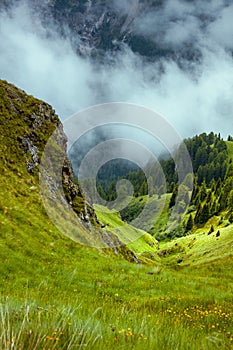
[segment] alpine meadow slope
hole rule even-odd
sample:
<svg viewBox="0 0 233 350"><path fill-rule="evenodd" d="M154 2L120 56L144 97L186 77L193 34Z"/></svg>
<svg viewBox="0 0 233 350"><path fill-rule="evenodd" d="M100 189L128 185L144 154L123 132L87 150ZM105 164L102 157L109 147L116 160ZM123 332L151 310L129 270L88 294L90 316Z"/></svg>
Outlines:
<svg viewBox="0 0 233 350"><path fill-rule="evenodd" d="M1 152L0 233L0 294L0 346L2 350L18 349L22 350L41 349L76 349L84 347L88 349L170 349L189 350L212 349L232 349L233 338L232 270L233 266L232 251L233 240L232 233L233 228L226 215L219 224L218 216L211 218L205 224L191 232L187 236L166 242L162 240L159 247L153 237L145 233L141 237L141 241L122 245L115 251L110 244L109 249L94 249L80 244L63 235L51 222L45 210L40 196L38 168L45 144L56 127L60 128L60 146L65 147L66 139L60 122L53 109L44 102L27 95L23 91L4 81L0 81L0 111L1 137L0 148ZM87 205L78 185L73 182L72 168L68 159L64 160L64 189L67 199L81 221L85 231L88 223L82 213L87 213L91 224L102 233L101 222L107 225L110 238L119 240L122 234L127 240L135 229L123 222L118 214L96 207L96 214L91 206ZM215 233L208 234L209 225L214 225ZM215 237L218 229L221 236ZM115 229L120 226L120 233Z"/></svg>

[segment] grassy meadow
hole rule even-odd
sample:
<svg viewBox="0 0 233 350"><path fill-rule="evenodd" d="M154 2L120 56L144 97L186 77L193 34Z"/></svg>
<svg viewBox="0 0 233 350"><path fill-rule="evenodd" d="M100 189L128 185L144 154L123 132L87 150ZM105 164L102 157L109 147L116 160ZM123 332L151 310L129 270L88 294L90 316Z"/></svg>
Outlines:
<svg viewBox="0 0 233 350"><path fill-rule="evenodd" d="M34 141L37 129L39 150L41 151L47 140L46 135L53 131L56 119L50 109L43 107L40 102L2 81L0 85L0 108L3 115L0 120L1 127L0 142L0 341L0 350L75 350L79 349L100 350L128 349L143 350L226 350L233 349L233 282L232 278L233 262L232 252L233 246L233 225L226 220L216 217L211 219L207 224L192 235L162 242L158 245L155 239L143 231L122 222L119 215L110 211L103 211L101 207L96 207L96 213L102 223L107 224L105 229L119 237L137 256L141 263L130 263L123 256L113 251L93 249L80 245L59 232L49 219L43 206L38 183L38 174L30 175L26 169L26 161L31 159L22 149L22 140L25 135L31 135L30 123L41 106L52 113L52 121L46 118L42 128L35 129L31 137ZM154 221L161 208L161 214L153 231L163 230L167 223L168 201L165 199L165 209L162 208L162 201L158 201L157 211L151 214L150 205L145 212L144 222ZM146 199L139 198L134 200L132 210L137 210L138 205ZM209 229L213 224L215 231L208 236ZM232 142L227 145L233 154ZM148 204L153 204L153 197ZM136 237L136 241L130 242Z"/></svg>
<svg viewBox="0 0 233 350"><path fill-rule="evenodd" d="M232 247L232 226L221 229L221 236L217 239L213 233L210 237L204 232L162 244L159 251L167 250L167 256L160 256L155 246L146 253L157 257L148 259L147 264L135 264L129 263L119 256L81 246L65 237L52 225L43 209L35 179L29 175L21 179L19 171L13 171L1 186L0 223L1 294L0 319L0 350L16 349L20 350L41 349L45 350L54 349L185 349L233 349L233 305L232 294L233 290L232 275L233 261L230 246ZM145 248L145 236L141 243L137 242L135 248L140 259L140 245ZM109 217L109 229L115 230L113 218Z"/></svg>

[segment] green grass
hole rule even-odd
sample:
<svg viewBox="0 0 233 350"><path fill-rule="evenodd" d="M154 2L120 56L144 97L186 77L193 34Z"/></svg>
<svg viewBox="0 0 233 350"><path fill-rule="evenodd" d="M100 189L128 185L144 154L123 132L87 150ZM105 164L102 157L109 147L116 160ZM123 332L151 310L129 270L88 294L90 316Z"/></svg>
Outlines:
<svg viewBox="0 0 233 350"><path fill-rule="evenodd" d="M17 349L88 349L196 349L231 349L233 341L232 267L232 226L220 228L221 234L218 241L214 234L207 236L208 227L204 228L205 234L200 231L197 235L185 237L169 243L161 244L160 249L171 250L171 254L164 258L156 256L149 264L131 264L118 255L82 246L62 235L52 224L44 211L39 194L37 180L25 172L23 177L13 168L1 182L0 211L0 289L1 297L0 350ZM127 234L131 227L122 223L118 215L111 213L102 213L102 221L110 224L109 230L118 228L123 234ZM148 235L142 235L141 241L132 243L135 250L142 252L145 246L149 252L150 247L146 242ZM179 258L185 259L181 264L176 263Z"/></svg>
<svg viewBox="0 0 233 350"><path fill-rule="evenodd" d="M106 208L99 205L95 205L95 211L97 216L101 223L106 224L106 230L110 232L119 237L120 241L127 245L131 249L136 253L150 252L151 253L157 253L156 240L150 235L143 231L123 222L120 217L119 213L115 212L114 210L110 210Z"/></svg>
<svg viewBox="0 0 233 350"><path fill-rule="evenodd" d="M207 227L197 230L196 233L182 238L175 239L168 243L160 243L160 250L166 250L168 251L166 259L162 259L170 264L169 265L173 264L176 265L178 260L182 259L182 262L180 262L179 266L191 266L192 268L196 268L204 265L216 263L221 267L225 260L231 260L233 257L233 252L229 248L233 246L233 229L232 225L225 228L220 228L220 230L218 226L212 234L208 235L208 231ZM216 238L216 234L219 229L220 236Z"/></svg>
<svg viewBox="0 0 233 350"><path fill-rule="evenodd" d="M154 239L143 232L123 223L117 213L103 211L101 207L97 207L97 214L102 222L110 224L105 228L120 236L138 255L143 264L130 263L116 252L86 247L73 241L63 234L50 222L39 195L38 176L29 175L26 170L23 152L19 149L18 138L23 136L28 130L27 120L14 118L10 115L1 135L0 150L0 277L0 350L51 350L84 349L187 350L210 350L221 349L228 350L233 348L233 333L232 270L233 266L232 251L233 242L232 225L224 228L225 222L218 228L217 218L213 223L221 234L217 241L215 233L207 237L208 224L195 235L160 244L160 250L153 246ZM30 118L31 109L35 104L35 99L29 98L27 108L26 119ZM165 210L161 217L161 226L165 224L167 215ZM164 250L169 253L164 257L156 254ZM11 85L10 91L14 96L15 90ZM18 92L22 99L25 97L22 92Z"/></svg>
<svg viewBox="0 0 233 350"><path fill-rule="evenodd" d="M232 245L231 227L223 228L219 240L199 233L196 244L184 254L192 254L193 258L189 257L180 266L172 254L166 258L160 258L155 262L148 265L131 264L114 254L109 254L79 245L58 232L49 220L41 204L38 191L29 189L34 180L29 176L20 182L16 174L9 174L6 185L1 185L1 204L0 217L1 231L0 268L1 274L0 349L76 349L80 348L95 349L215 349L230 349L233 342L232 285L231 272L233 266L229 246ZM117 214L105 215L103 221L108 221L113 227L122 223ZM169 245L176 244L187 246L193 238L189 236L163 246L159 249L169 249ZM211 250L213 254L221 243L223 245L214 261L204 251ZM138 250L142 249L145 242L141 241ZM129 226L123 224L122 229L127 230ZM226 254L221 256L226 248ZM196 263L191 262L195 257ZM10 183L15 183L11 188Z"/></svg>

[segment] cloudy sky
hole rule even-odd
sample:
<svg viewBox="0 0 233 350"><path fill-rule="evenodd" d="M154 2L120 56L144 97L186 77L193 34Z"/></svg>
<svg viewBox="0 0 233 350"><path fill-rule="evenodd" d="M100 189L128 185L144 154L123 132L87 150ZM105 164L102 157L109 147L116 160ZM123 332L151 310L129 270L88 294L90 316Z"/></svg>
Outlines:
<svg viewBox="0 0 233 350"><path fill-rule="evenodd" d="M100 68L93 60L79 57L73 50L70 42L59 37L55 25L51 23L48 36L48 31L44 29L37 15L31 11L25 1L9 13L1 12L0 17L0 77L13 83L27 92L52 104L63 120L82 109L99 103L116 101L136 103L151 108L160 113L178 130L182 137L192 136L197 133L210 131L221 132L224 137L233 133L233 12L233 6L230 1L216 0L205 2L198 0L192 2L179 0L167 0L161 10L149 9L140 15L134 23L134 31L160 43L166 48L173 48L178 52L184 47L191 46L201 53L200 59L193 62L183 62L173 59L164 59L157 62L146 63L142 58L135 54L127 47L117 54L111 64L104 65ZM127 6L122 2L118 2L118 7L127 12Z"/></svg>

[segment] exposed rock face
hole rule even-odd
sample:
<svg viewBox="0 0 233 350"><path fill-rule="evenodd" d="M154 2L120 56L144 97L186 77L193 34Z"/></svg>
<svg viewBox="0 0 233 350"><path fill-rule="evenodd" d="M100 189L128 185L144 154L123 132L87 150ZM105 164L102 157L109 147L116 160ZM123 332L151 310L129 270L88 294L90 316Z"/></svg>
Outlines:
<svg viewBox="0 0 233 350"><path fill-rule="evenodd" d="M33 173L34 169L38 166L39 162L38 151L37 147L33 145L32 141L29 138L25 136L22 141L22 147L25 153L26 159L26 164L28 172Z"/></svg>
<svg viewBox="0 0 233 350"><path fill-rule="evenodd" d="M121 48L123 44L127 44L136 53L148 59L158 60L162 57L171 58L175 60L182 58L188 61L197 60L200 56L200 52L191 45L185 45L182 47L176 48L172 46L168 46L164 47L159 36L156 40L154 34L146 35L137 30L137 24L141 21L141 17L152 11L160 11L166 2L165 0L129 0L125 1L109 0L82 0L78 1L68 0L47 0L43 2L40 2L39 6L43 8L44 18L54 18L61 28L68 27L75 39L73 41L75 47L80 54L96 57L100 57L108 51L112 56ZM35 7L38 6L38 1L34 0ZM62 29L63 35L66 31Z"/></svg>
<svg viewBox="0 0 233 350"><path fill-rule="evenodd" d="M22 140L22 148L25 153L27 170L31 173L33 173L35 169L39 164L39 149L36 145L40 143L40 131L44 124L51 123L55 123L57 126L59 123L54 111L51 106L46 104L42 103L38 105L38 109L31 114L29 128L30 126L30 134L25 134Z"/></svg>
<svg viewBox="0 0 233 350"><path fill-rule="evenodd" d="M47 1L44 11L51 16L62 25L67 25L74 36L78 37L78 41L75 42L76 48L79 53L85 55L91 55L95 57L99 57L109 51L112 54L120 49L124 43L128 44L133 50L144 56L154 55L153 50L148 51L148 43L143 47L146 38L138 36L134 30L134 22L138 17L142 11L148 9L151 5L150 1L128 0L123 5L123 2L103 0L85 0L75 2L71 0L59 1L61 0ZM161 5L161 1L156 0L152 5ZM156 45L151 45L157 49Z"/></svg>
<svg viewBox="0 0 233 350"><path fill-rule="evenodd" d="M25 166L28 172L33 175L38 176L40 160L44 150L45 145L52 133L56 130L56 141L63 153L64 159L61 177L62 175L64 190L67 202L63 204L73 207L82 222L89 227L93 223L97 224L97 220L93 208L87 205L83 195L78 185L74 183L74 176L72 166L66 155L66 150L67 138L63 130L63 127L57 115L51 106L28 95L23 91L4 81L0 81L1 94L0 95L2 113L2 123L9 125L8 129L12 152L9 152L7 161L11 161L11 155L15 149L21 149L23 152L19 155L23 156L22 161L20 156L18 156L18 161L25 162ZM53 197L58 184L54 183L54 178L48 173L48 185L51 197ZM78 209L75 205L78 199L79 204ZM10 127L15 128L15 135ZM9 109L12 114L13 115L9 115ZM10 124L12 119L12 125Z"/></svg>
<svg viewBox="0 0 233 350"><path fill-rule="evenodd" d="M198 61L201 59L201 50L191 42L187 42L177 47L171 44L164 45L162 38L164 35L164 29L157 35L148 32L146 27L146 33L138 29L143 18L149 13L155 13L163 8L166 3L165 0L91 0L40 0L30 0L29 4L33 7L37 14L41 14L42 21L47 28L51 28L51 23L56 23L58 31L64 36L69 36L73 44L75 50L81 55L86 56L90 56L102 62L103 56L112 57L126 44L130 47L132 51L144 57L145 59L154 61L162 58L173 59L181 65L185 67L185 62ZM0 0L0 7L10 8L23 0ZM201 13L197 19L204 27L206 22L211 21L211 17ZM147 26L146 23L143 28Z"/></svg>

